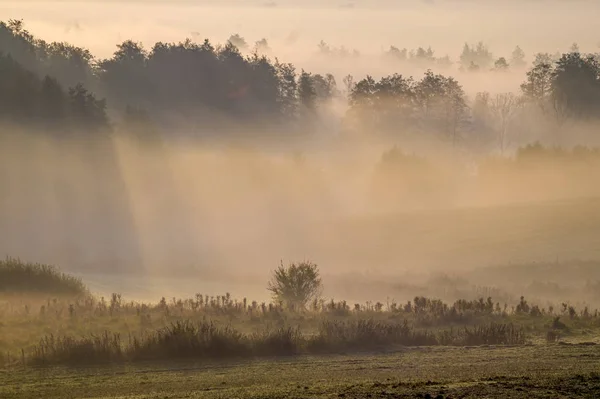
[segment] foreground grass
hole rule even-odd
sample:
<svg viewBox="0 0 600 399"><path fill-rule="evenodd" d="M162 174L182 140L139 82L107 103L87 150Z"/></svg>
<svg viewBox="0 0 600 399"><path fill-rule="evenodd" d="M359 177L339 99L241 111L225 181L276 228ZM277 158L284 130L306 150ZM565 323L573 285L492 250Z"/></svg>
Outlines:
<svg viewBox="0 0 600 399"><path fill-rule="evenodd" d="M566 305L556 309L542 308L529 304L524 298L515 306L502 305L491 300L459 300L452 304L419 296L405 304L381 303L350 306L344 302L321 302L305 312L291 312L278 305L234 300L228 295L213 297L198 295L194 298L148 303L126 302L116 293L108 301L89 296L84 298L40 300L37 304L14 299L0 304L0 366L17 363L40 364L74 364L191 358L197 359L254 357L258 356L354 352L392 346L509 344L522 344L526 342L597 341L600 334L600 315L596 309L579 309Z"/></svg>
<svg viewBox="0 0 600 399"><path fill-rule="evenodd" d="M187 362L89 368L16 369L0 372L0 397L5 398L116 398L337 398L450 397L491 398L520 397L524 398L595 397L600 390L600 346L560 345L509 347L413 348L394 353L347 356L301 356L289 358L275 358L258 361L218 362L198 364Z"/></svg>
<svg viewBox="0 0 600 399"><path fill-rule="evenodd" d="M247 335L230 327L220 328L211 323L194 324L189 322L179 322L142 338L130 337L129 344L124 344L118 334L105 333L101 335L81 338L48 336L29 353L22 352L22 364L44 365L51 364L77 365L88 364L128 362L151 360L193 359L198 360L264 357L269 356L286 356L300 354L318 354L348 352L353 353L369 350L402 346L481 345L522 345L526 344L524 331L511 325L497 324L482 325L470 328L440 330L436 333L426 330L416 330L407 323L383 323L370 320L361 320L354 322L324 322L317 333L313 335L302 334L300 329L283 328Z"/></svg>

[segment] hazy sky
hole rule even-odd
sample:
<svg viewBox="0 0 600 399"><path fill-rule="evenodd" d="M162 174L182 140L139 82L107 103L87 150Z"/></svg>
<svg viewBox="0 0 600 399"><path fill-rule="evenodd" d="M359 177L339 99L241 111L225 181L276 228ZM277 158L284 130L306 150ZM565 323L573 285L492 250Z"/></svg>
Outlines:
<svg viewBox="0 0 600 399"><path fill-rule="evenodd" d="M584 50L596 50L600 37L593 28L600 13L600 2L554 2L546 1L516 2L494 1L481 2L465 1L407 1L403 2L379 1L354 1L308 2L275 0L276 6L270 6L268 1L244 2L221 2L217 5L194 1L160 1L148 0L113 2L107 1L4 1L0 2L0 14L6 18L23 18L33 33L49 41L67 41L90 48L96 55L104 57L111 54L116 43L131 38L143 42L149 47L157 41L178 41L187 37L208 38L222 43L233 33L239 33L251 43L264 37L268 39L277 53L296 59L314 50L321 39L333 45L357 49L364 53L377 53L393 44L400 47L432 46L438 55L457 56L464 42L486 41L497 56L506 55L519 43L527 52L564 50L576 40Z"/></svg>

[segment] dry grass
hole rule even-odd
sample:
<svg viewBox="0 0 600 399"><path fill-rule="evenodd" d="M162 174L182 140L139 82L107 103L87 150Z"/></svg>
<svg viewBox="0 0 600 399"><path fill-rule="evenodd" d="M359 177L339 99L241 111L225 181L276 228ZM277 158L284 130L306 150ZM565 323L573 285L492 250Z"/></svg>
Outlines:
<svg viewBox="0 0 600 399"><path fill-rule="evenodd" d="M370 320L360 320L353 322L323 322L317 334L302 334L299 328L290 327L267 330L262 333L244 334L229 326L219 327L210 322L193 323L188 321L181 321L139 338L130 338L128 343L122 342L120 335L107 332L99 335L81 338L48 336L41 340L31 353L23 354L23 361L29 364L40 365L56 364L71 365L148 360L168 360L191 359L196 360L313 354L363 351L402 346L454 346L491 344L498 345L524 345L526 341L523 330L510 324L491 324L459 329L450 329L437 331L419 330L409 325L407 321L401 323L377 322Z"/></svg>
<svg viewBox="0 0 600 399"><path fill-rule="evenodd" d="M34 263L26 263L18 259L8 257L5 261L0 261L0 293L40 293L54 295L63 295L84 296L88 294L88 290L81 280L77 278L59 271L56 267L49 265Z"/></svg>

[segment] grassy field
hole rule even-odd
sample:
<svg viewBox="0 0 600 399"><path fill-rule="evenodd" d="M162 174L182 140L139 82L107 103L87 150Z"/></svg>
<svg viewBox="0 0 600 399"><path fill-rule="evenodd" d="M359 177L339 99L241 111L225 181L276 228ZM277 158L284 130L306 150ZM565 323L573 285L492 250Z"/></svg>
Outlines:
<svg viewBox="0 0 600 399"><path fill-rule="evenodd" d="M545 345L512 347L411 348L390 353L310 357L306 356L221 363L174 363L88 368L17 369L0 371L0 398L161 398L396 398L402 397L427 398L495 398L512 397L531 398L596 397L600 389L600 346L568 345Z"/></svg>
<svg viewBox="0 0 600 399"><path fill-rule="evenodd" d="M119 294L99 298L92 295L82 281L51 267L8 259L0 264L0 274L11 279L0 291L0 398L273 398L382 398L405 397L433 398L498 397L597 397L600 392L600 313L596 307L557 302L553 305L531 302L522 297L517 301L500 302L488 297L447 301L418 295L406 302L348 303L344 301L315 300L299 311L275 302L266 303L234 298L229 294L213 296L199 294L190 298L174 298L146 303L128 301ZM576 262L568 265L544 264L498 268L494 280L523 267L535 275L560 280L570 276L572 282L593 291L598 285L588 283L598 265L594 262ZM436 283L451 289L454 279L443 279ZM527 292L535 292L541 288L531 286ZM23 283L31 280L31 291Z"/></svg>

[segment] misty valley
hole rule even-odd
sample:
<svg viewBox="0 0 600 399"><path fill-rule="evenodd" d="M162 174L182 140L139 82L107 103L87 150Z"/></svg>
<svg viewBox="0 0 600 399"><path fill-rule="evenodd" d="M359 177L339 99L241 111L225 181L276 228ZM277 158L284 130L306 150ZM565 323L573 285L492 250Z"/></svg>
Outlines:
<svg viewBox="0 0 600 399"><path fill-rule="evenodd" d="M13 2L0 10L29 17L0 23L0 398L315 398L598 397L600 390L600 188L595 181L600 172L600 45L584 22L597 5L584 3L571 14L560 1L549 2L537 36L521 25L537 6L508 2L502 11L497 5L440 2L320 5L289 2L243 5L140 2ZM498 15L514 19L514 28L504 31L489 20L496 6ZM347 21L375 27L371 34L344 33ZM394 31L393 17L412 21ZM421 31L422 38L401 40L404 33ZM199 30L195 17L206 15L205 32ZM116 16L98 24L90 16ZM553 25L564 14L564 31ZM566 15L580 18L580 24L570 24ZM308 19L322 24L308 31ZM124 19L125 10L140 10Z"/></svg>

